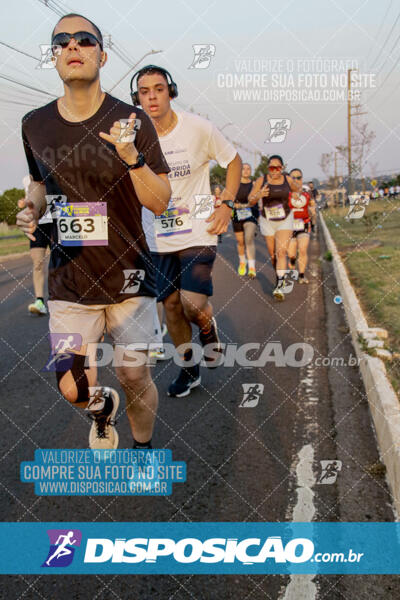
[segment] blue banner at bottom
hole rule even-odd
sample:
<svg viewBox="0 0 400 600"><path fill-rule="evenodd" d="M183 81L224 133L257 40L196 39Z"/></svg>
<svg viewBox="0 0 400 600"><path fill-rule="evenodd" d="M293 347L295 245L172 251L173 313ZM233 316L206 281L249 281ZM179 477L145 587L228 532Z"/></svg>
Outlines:
<svg viewBox="0 0 400 600"><path fill-rule="evenodd" d="M0 574L9 574L216 574L400 574L400 523L325 523L211 522L179 523L164 522L102 523L80 523L51 522L47 523L0 523L1 556L0 561Z"/></svg>

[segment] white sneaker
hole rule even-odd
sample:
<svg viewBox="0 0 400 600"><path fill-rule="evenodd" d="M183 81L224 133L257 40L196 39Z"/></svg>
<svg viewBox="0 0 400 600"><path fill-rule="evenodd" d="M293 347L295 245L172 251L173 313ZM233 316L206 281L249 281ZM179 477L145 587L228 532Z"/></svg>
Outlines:
<svg viewBox="0 0 400 600"><path fill-rule="evenodd" d="M275 299L279 301L284 301L285 299L285 294L284 290L285 286L285 282L286 281L283 280L279 281L272 293Z"/></svg>
<svg viewBox="0 0 400 600"><path fill-rule="evenodd" d="M115 427L115 418L119 405L119 395L113 388L105 387L97 387L95 392L89 401L87 408L89 418L93 420L89 435L89 447L96 450L109 449L115 449L118 447L119 437Z"/></svg>
<svg viewBox="0 0 400 600"><path fill-rule="evenodd" d="M31 303L28 307L29 312L39 315L47 315L48 311L44 303L41 299L36 299L35 303Z"/></svg>

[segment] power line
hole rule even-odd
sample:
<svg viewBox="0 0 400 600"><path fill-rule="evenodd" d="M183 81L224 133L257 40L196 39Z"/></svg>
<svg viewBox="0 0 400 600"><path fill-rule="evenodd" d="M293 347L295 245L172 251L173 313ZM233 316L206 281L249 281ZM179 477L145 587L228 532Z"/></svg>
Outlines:
<svg viewBox="0 0 400 600"><path fill-rule="evenodd" d="M385 40L384 44L383 44L379 53L375 60L371 65L371 69L373 67L380 57L386 44L390 37L400 17L400 11L394 23L393 24L387 37Z"/></svg>
<svg viewBox="0 0 400 600"><path fill-rule="evenodd" d="M388 7L385 14L383 18L377 34L375 39L378 40L384 23L391 7L393 2L393 0L390 0ZM366 59L368 61L369 58L373 47L375 46L373 45L371 45L371 46Z"/></svg>
<svg viewBox="0 0 400 600"><path fill-rule="evenodd" d="M390 72L389 72L379 88L376 91L369 99L370 102L382 89L384 85L399 63L400 61L400 54L396 62L393 66Z"/></svg>
<svg viewBox="0 0 400 600"><path fill-rule="evenodd" d="M384 66L388 60L389 56L391 59L391 54L396 46L398 41L400 40L400 32L394 43L391 49L387 55L378 72L377 75L378 76L383 69Z"/></svg>
<svg viewBox="0 0 400 600"><path fill-rule="evenodd" d="M39 62L39 59L36 57L27 53L12 46L4 42L0 41L0 45L1 44L17 52L33 59Z"/></svg>
<svg viewBox="0 0 400 600"><path fill-rule="evenodd" d="M61 9L56 7L56 8L50 5L50 0L38 0L39 2L54 12L59 16L64 16L62 15L66 13L63 13Z"/></svg>
<svg viewBox="0 0 400 600"><path fill-rule="evenodd" d="M0 102L6 103L12 105L19 105L28 107L33 108L37 108L37 106L33 106L32 104L21 102L13 100L0 98Z"/></svg>
<svg viewBox="0 0 400 600"><path fill-rule="evenodd" d="M19 81L12 78L10 78L4 75L0 75L0 78L4 79L11 82L33 90L49 96L56 98L57 96L53 94L40 89L29 85Z"/></svg>

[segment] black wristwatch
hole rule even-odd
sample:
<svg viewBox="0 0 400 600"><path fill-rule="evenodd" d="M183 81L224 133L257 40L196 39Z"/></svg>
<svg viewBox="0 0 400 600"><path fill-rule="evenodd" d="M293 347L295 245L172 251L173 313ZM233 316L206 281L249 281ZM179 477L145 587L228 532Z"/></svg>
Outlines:
<svg viewBox="0 0 400 600"><path fill-rule="evenodd" d="M140 152L137 156L137 161L135 164L131 165L130 165L127 163L125 163L128 171L142 167L146 164L144 154Z"/></svg>
<svg viewBox="0 0 400 600"><path fill-rule="evenodd" d="M221 204L226 204L232 211L234 208L234 202L231 200L223 200L222 199Z"/></svg>

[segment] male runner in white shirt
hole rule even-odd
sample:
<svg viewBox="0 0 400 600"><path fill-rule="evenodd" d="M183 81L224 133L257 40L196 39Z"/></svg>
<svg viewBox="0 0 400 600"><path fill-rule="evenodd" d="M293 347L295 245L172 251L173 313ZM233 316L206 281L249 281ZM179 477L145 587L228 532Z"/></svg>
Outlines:
<svg viewBox="0 0 400 600"><path fill-rule="evenodd" d="M157 272L158 301L163 301L168 330L177 349L184 343L188 349L182 353L183 360L189 364L183 367L177 379L173 381L168 390L168 395L179 397L189 395L191 388L200 384L199 364L193 364L190 344L192 337L191 322L199 327L199 336L201 344L213 352L212 356L205 350L205 360L208 367L218 366L221 348L212 307L209 298L213 292L211 274L213 263L215 259L218 234L226 232L231 216L234 200L240 183L242 162L235 149L212 123L196 115L186 112L172 110L171 99L177 96L177 87L169 73L161 67L149 65L133 76L131 83L136 79L138 91L132 93L133 103L138 103L151 118L155 126L163 153L171 170L169 176L172 192L170 203L166 212L158 217L143 208L143 227ZM216 160L222 167L227 168L226 186L222 193L220 205L214 209L209 180L209 160Z"/></svg>

